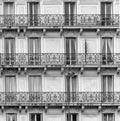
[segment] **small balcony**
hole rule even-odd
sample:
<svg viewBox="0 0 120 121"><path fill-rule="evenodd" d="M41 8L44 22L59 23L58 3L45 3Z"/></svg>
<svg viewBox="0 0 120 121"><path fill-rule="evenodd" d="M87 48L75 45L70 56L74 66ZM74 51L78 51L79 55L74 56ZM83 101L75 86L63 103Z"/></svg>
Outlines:
<svg viewBox="0 0 120 121"><path fill-rule="evenodd" d="M82 53L74 53L70 54L62 53L36 53L32 54L24 53L19 53L5 54L1 53L0 56L0 65L3 66L35 66L63 66L70 65L74 66L93 65L99 66L97 65L107 65L109 66L114 65L118 66L120 63L120 53L110 53L106 54L102 53L86 53L88 54Z"/></svg>
<svg viewBox="0 0 120 121"><path fill-rule="evenodd" d="M17 15L0 15L0 27L119 27L120 21L120 16L119 14L115 14L109 15L109 18L104 18L103 15L97 14L76 14L72 15L58 14L43 14L31 15L23 14L25 15L19 14L21 15L15 14Z"/></svg>
<svg viewBox="0 0 120 121"><path fill-rule="evenodd" d="M120 92L104 92L106 93L100 92L1 92L0 95L0 104L9 104L7 105L11 104L15 105L20 104L37 104L35 103L42 104L69 104L67 103L74 104L117 104L115 105L120 104Z"/></svg>

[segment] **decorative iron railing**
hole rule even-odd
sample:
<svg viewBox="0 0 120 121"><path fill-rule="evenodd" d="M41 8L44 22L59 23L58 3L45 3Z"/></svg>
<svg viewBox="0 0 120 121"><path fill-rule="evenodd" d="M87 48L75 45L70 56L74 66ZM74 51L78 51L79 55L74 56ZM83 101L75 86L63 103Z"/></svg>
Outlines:
<svg viewBox="0 0 120 121"><path fill-rule="evenodd" d="M76 14L72 15L52 14L28 15L27 14L25 15L19 14L21 15L0 15L0 26L3 27L19 27L23 26L30 27L47 27L51 26L58 27L68 26L85 27L91 27L108 26L113 26L118 27L120 23L120 15L118 14L107 15L109 16L107 17L103 16L105 15L95 14Z"/></svg>
<svg viewBox="0 0 120 121"><path fill-rule="evenodd" d="M104 93L100 92L68 92L70 93L66 92L1 92L0 95L0 104L5 103L5 104L9 103L18 104L35 103L39 103L44 104L49 103L47 104L53 103L55 104L60 103L58 104L66 103L70 103L85 104L89 103L90 104L109 104L113 103L116 104L120 104L120 92L108 92Z"/></svg>
<svg viewBox="0 0 120 121"><path fill-rule="evenodd" d="M63 53L37 53L33 54L23 53L13 53L11 54L0 54L0 65L3 66L35 66L39 66L37 65L44 66L57 66L74 65L119 65L120 63L120 53L113 53L115 54L107 53L108 54L100 53L86 53L88 54L82 53L73 53L69 54Z"/></svg>

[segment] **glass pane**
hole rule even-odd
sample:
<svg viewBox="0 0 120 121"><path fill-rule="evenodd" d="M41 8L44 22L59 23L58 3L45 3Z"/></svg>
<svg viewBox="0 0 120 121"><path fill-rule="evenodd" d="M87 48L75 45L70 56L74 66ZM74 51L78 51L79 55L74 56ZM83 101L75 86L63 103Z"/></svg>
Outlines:
<svg viewBox="0 0 120 121"><path fill-rule="evenodd" d="M41 117L40 116L42 115L38 114L36 115L37 119L36 121L41 121Z"/></svg>
<svg viewBox="0 0 120 121"><path fill-rule="evenodd" d="M108 76L108 92L113 92L113 81L112 76Z"/></svg>
<svg viewBox="0 0 120 121"><path fill-rule="evenodd" d="M30 121L35 121L35 114L31 114Z"/></svg>
<svg viewBox="0 0 120 121"><path fill-rule="evenodd" d="M77 115L76 114L72 114L72 121L77 121Z"/></svg>
<svg viewBox="0 0 120 121"><path fill-rule="evenodd" d="M29 79L29 91L32 92L41 92L42 90L42 81L40 76L30 76Z"/></svg>
<svg viewBox="0 0 120 121"><path fill-rule="evenodd" d="M5 77L5 86L6 92L15 92L16 90L16 82L15 77L9 76L11 77Z"/></svg>

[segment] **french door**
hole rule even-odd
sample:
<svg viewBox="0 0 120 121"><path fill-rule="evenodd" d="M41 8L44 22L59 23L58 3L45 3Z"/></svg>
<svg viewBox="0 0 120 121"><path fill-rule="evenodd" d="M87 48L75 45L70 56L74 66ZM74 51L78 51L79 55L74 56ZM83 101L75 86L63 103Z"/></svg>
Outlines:
<svg viewBox="0 0 120 121"><path fill-rule="evenodd" d="M7 121L17 121L17 114L15 113L10 113L6 114L7 116Z"/></svg>
<svg viewBox="0 0 120 121"><path fill-rule="evenodd" d="M5 46L4 45L5 49L5 64L9 65L13 65L15 62L15 57L16 59L15 55L16 57L15 52L15 38L5 38L5 44L4 42Z"/></svg>
<svg viewBox="0 0 120 121"><path fill-rule="evenodd" d="M65 87L67 94L67 101L71 101L75 102L76 100L76 92L78 91L78 87L77 84L78 86L77 80L77 76L75 75L72 77L66 76L66 89Z"/></svg>
<svg viewBox="0 0 120 121"><path fill-rule="evenodd" d="M39 65L40 64L41 54L41 47L40 38L29 38L28 41L28 46L29 60L29 64L32 65Z"/></svg>
<svg viewBox="0 0 120 121"><path fill-rule="evenodd" d="M30 96L29 94L30 101L34 102L35 101L40 101L40 97L39 99L40 95L41 90L42 92L42 83L41 76L35 75L30 75L29 78L29 88Z"/></svg>
<svg viewBox="0 0 120 121"><path fill-rule="evenodd" d="M101 2L101 13L102 25L111 25L112 23L112 18L111 20L112 14L112 2Z"/></svg>
<svg viewBox="0 0 120 121"><path fill-rule="evenodd" d="M28 2L28 14L29 18L30 26L37 26L38 24L38 16L39 8L38 10L39 3L37 2Z"/></svg>
<svg viewBox="0 0 120 121"><path fill-rule="evenodd" d="M76 44L76 38L74 37L67 37L66 40L66 48L65 46L66 50L66 64L71 65L76 63L76 53L77 49L76 46L77 42Z"/></svg>
<svg viewBox="0 0 120 121"><path fill-rule="evenodd" d="M115 121L114 113L103 113L103 120L101 121Z"/></svg>
<svg viewBox="0 0 120 121"><path fill-rule="evenodd" d="M6 95L5 96L5 100L9 102L15 102L16 100L16 80L15 76L6 76L5 79L5 89Z"/></svg>
<svg viewBox="0 0 120 121"><path fill-rule="evenodd" d="M78 121L77 115L79 114L73 113L69 113L71 114L67 114L67 121Z"/></svg>
<svg viewBox="0 0 120 121"><path fill-rule="evenodd" d="M71 26L75 24L75 2L65 2L64 5L65 9L64 7L65 11L64 9L65 13L65 25Z"/></svg>
<svg viewBox="0 0 120 121"><path fill-rule="evenodd" d="M30 116L30 121L42 121L42 115L38 113L31 113Z"/></svg>
<svg viewBox="0 0 120 121"><path fill-rule="evenodd" d="M106 37L102 38L101 46L102 56L102 64L112 64L114 62L113 59L113 39L110 37Z"/></svg>
<svg viewBox="0 0 120 121"><path fill-rule="evenodd" d="M114 78L113 80L114 76L112 75L103 75L102 78L102 87L103 97L103 101L108 102L114 101L113 100L113 99L114 95L113 97L114 93L113 95L114 89Z"/></svg>
<svg viewBox="0 0 120 121"><path fill-rule="evenodd" d="M15 11L14 2L4 2L4 24L6 24L8 26L12 26L15 22L15 18L14 14L15 16Z"/></svg>

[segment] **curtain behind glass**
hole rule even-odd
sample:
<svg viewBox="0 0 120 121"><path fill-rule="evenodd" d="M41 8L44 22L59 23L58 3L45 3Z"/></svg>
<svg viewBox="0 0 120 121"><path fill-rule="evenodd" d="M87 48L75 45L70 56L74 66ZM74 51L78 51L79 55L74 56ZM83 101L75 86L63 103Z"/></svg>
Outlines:
<svg viewBox="0 0 120 121"><path fill-rule="evenodd" d="M40 76L30 76L29 79L29 91L32 92L41 92L42 90L42 81Z"/></svg>
<svg viewBox="0 0 120 121"><path fill-rule="evenodd" d="M40 43L40 39L38 38L29 38L28 43L28 52L31 53L40 53L41 47Z"/></svg>
<svg viewBox="0 0 120 121"><path fill-rule="evenodd" d="M5 91L8 92L16 92L16 81L15 76L8 76L6 77L5 78Z"/></svg>
<svg viewBox="0 0 120 121"><path fill-rule="evenodd" d="M6 38L5 41L5 53L15 53L15 39L13 38Z"/></svg>
<svg viewBox="0 0 120 121"><path fill-rule="evenodd" d="M103 82L102 89L103 87L103 92L113 92L113 76L111 75L106 75L108 76L103 76Z"/></svg>
<svg viewBox="0 0 120 121"><path fill-rule="evenodd" d="M15 12L14 8L14 4L15 3L11 2L6 3L8 2L4 3L4 15L8 15L16 13Z"/></svg>

